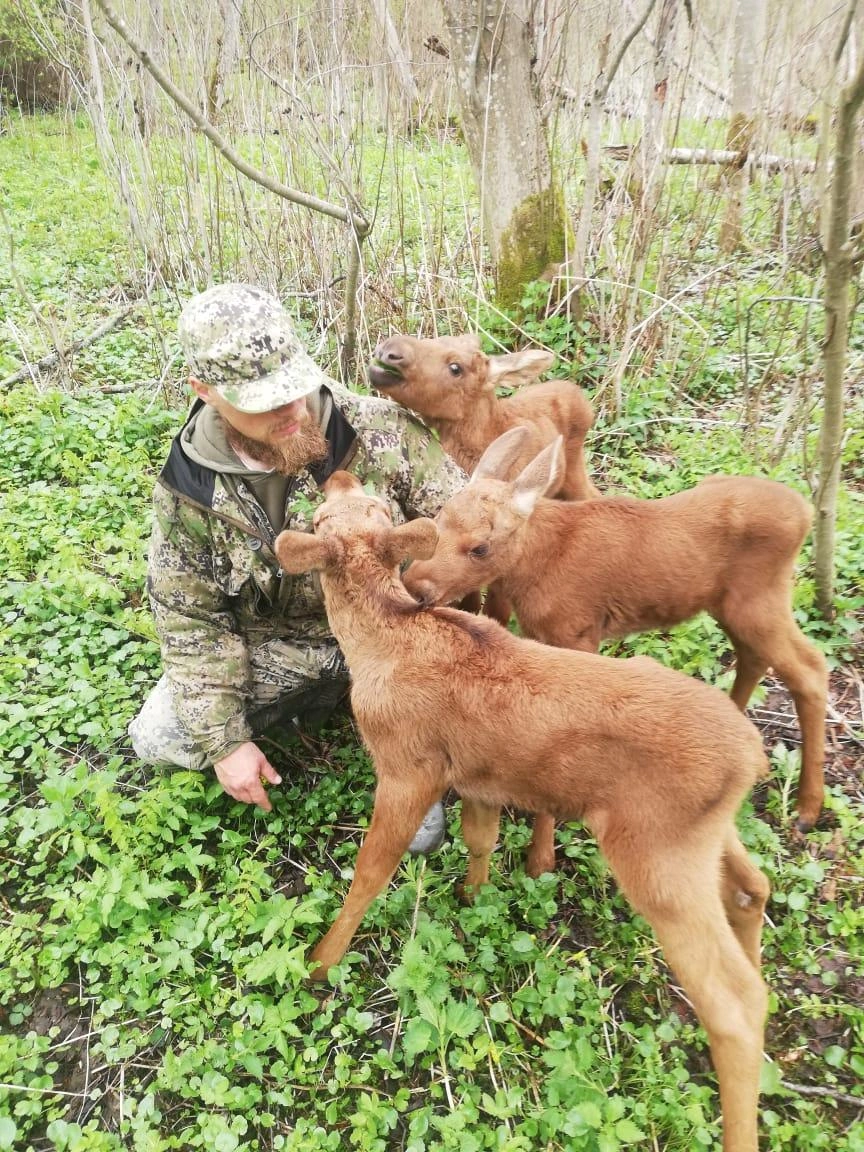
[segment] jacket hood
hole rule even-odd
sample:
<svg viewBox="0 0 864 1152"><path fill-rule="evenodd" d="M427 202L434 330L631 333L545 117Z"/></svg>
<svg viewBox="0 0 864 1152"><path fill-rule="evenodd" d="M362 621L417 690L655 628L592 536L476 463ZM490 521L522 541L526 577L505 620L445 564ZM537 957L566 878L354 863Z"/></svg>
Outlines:
<svg viewBox="0 0 864 1152"><path fill-rule="evenodd" d="M158 479L162 485L201 506L211 509L218 474L249 475L250 469L239 460L228 444L221 421L209 417L210 408L199 398L193 405L183 427L174 439L167 459ZM327 457L309 466L308 471L320 488L333 472L345 467L356 450L357 435L328 388L322 385L319 403L326 419L325 435L328 445Z"/></svg>

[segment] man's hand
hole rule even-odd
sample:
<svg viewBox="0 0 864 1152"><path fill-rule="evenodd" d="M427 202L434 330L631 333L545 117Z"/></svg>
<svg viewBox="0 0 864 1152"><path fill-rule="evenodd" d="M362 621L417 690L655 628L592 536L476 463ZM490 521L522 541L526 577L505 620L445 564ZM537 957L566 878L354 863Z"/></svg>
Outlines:
<svg viewBox="0 0 864 1152"><path fill-rule="evenodd" d="M271 811L272 807L264 787L264 780L274 784L281 784L281 778L255 743L250 741L241 745L228 755L214 764L217 777L224 790L233 798L242 802L255 804L266 811Z"/></svg>

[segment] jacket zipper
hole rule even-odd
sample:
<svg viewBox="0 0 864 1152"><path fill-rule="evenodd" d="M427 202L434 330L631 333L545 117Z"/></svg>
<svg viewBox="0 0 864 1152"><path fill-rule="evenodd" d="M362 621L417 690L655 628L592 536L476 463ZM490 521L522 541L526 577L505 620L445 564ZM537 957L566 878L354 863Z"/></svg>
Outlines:
<svg viewBox="0 0 864 1152"><path fill-rule="evenodd" d="M275 534L271 533L266 536L249 524L238 519L217 511L213 507L194 500L177 489L160 481L163 487L177 497L181 501L241 530L245 534L259 540L265 546L270 557L275 561L277 560L273 548L275 541ZM283 575L280 567L279 576Z"/></svg>

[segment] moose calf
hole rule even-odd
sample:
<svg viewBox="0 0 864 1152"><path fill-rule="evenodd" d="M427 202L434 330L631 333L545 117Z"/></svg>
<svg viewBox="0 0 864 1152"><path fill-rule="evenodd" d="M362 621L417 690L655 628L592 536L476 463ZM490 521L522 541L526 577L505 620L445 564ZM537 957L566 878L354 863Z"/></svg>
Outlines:
<svg viewBox="0 0 864 1152"><path fill-rule="evenodd" d="M402 335L391 336L377 344L367 376L375 388L415 412L438 433L444 450L470 473L489 444L506 430L520 425L527 429L519 460L513 462L517 471L558 435L564 436L564 466L556 496L562 499L585 499L601 495L586 474L583 445L595 415L582 389L568 381L533 382L551 366L555 356L541 349L529 349L509 354L486 356L476 336L468 335L423 339ZM506 398L497 397L497 386L516 387L530 385Z"/></svg>
<svg viewBox="0 0 864 1152"><path fill-rule="evenodd" d="M792 693L802 735L801 772L797 799L799 828L804 832L815 823L822 805L827 672L824 657L802 634L792 614L791 593L795 563L813 517L811 508L799 494L779 483L754 477L711 477L687 491L657 500L617 498L568 503L542 498L558 488L563 467L561 439L540 452L513 481L500 479L512 475L512 462L523 450L524 436L519 428L499 436L482 457L467 487L444 505L437 520L439 539L433 558L413 564L405 574L405 586L425 604L448 603L494 580L512 604L524 635L558 646L596 652L601 640L680 623L706 610L730 638L736 655L736 673L730 699L743 711L769 665ZM529 855L529 870L553 866L552 823L543 829L539 817Z"/></svg>
<svg viewBox="0 0 864 1152"><path fill-rule="evenodd" d="M424 814L451 787L462 797L462 830L469 853L466 891L486 882L503 804L582 820L595 836L624 894L652 927L708 1034L720 1090L726 1152L756 1152L758 1095L766 995L760 972L760 935L769 883L747 856L733 823L740 803L767 765L758 732L721 692L643 657L621 660L545 646L513 635L491 620L446 608L423 608L409 595L399 576L400 561L433 553L437 529L428 519L393 527L385 505L344 472L335 472L325 487L326 500L314 517L314 535L288 531L278 536L275 550L285 572L319 571L330 625L351 670L353 711L378 775L373 814L343 909L311 955L319 978L340 961L369 905L388 883Z"/></svg>

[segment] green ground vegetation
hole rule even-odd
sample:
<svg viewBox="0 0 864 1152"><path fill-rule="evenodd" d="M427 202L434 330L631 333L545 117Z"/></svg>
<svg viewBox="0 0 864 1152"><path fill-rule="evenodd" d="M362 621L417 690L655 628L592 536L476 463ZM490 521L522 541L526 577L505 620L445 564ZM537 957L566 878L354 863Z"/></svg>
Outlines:
<svg viewBox="0 0 864 1152"><path fill-rule="evenodd" d="M558 830L560 871L533 881L524 875L521 858L531 830L517 812L504 822L491 885L467 908L454 893L465 864L455 799L449 806L451 837L432 861L408 859L368 915L331 987L311 992L303 957L339 908L371 810L373 771L347 717L315 737L279 727L268 734L266 748L284 778L269 816L232 802L209 776L147 769L133 758L124 730L159 671L158 652L143 591L150 490L182 409L179 368L159 382L176 351L171 328L184 285L158 291L109 336L77 355L64 375L0 393L0 1052L0 1150L114 1151L317 1149L610 1152L633 1148L687 1152L718 1147L718 1102L705 1039L646 926L622 902L592 841L575 825ZM763 1148L776 1152L860 1152L864 1147L864 947L861 665L864 550L864 424L861 395L851 388L838 533L837 618L830 626L816 619L806 553L796 591L797 618L829 655L836 712L829 727L827 811L806 840L789 829L797 772L797 729L788 699L768 680L754 703L774 768L740 815L741 836L774 888L764 935L765 976L772 990L762 1097ZM649 497L679 490L711 472L761 472L810 490L817 413L802 396L803 426L779 453L775 418L798 381L815 381L818 334L803 339L805 305L774 298L813 295L814 272L778 266L766 227L766 243L662 318L680 334L675 355L640 348L626 377L620 419L599 423L589 447L598 483ZM13 123L0 141L0 200L7 237L0 259L0 375L50 346L48 332L88 332L116 306L116 287L136 280L134 253L86 125L47 119ZM602 285L584 319L538 315L541 285L527 289L519 318L525 333L550 345L590 389L601 380L614 350L602 326ZM627 645L724 687L729 684L729 647L710 621L697 620L666 635L647 635ZM713 235L684 173L674 188L683 210L669 220L674 240L709 267ZM490 339L513 342L512 323L492 314L481 318ZM864 343L858 328L851 369L860 373ZM758 409L749 427L741 419L748 404Z"/></svg>

